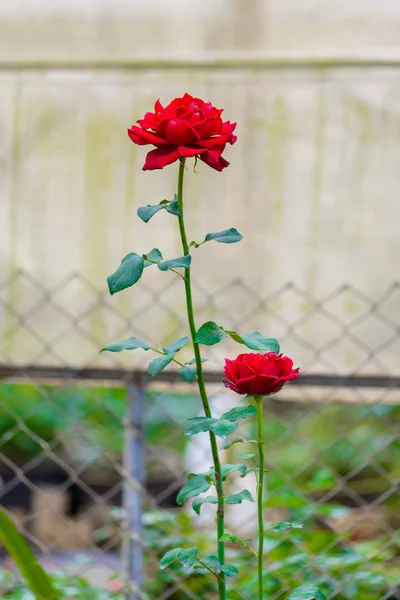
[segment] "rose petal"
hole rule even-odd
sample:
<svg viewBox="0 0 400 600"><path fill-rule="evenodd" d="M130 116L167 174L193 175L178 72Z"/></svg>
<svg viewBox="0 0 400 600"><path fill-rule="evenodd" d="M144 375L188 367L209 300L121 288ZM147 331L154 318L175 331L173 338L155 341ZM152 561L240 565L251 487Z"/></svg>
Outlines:
<svg viewBox="0 0 400 600"><path fill-rule="evenodd" d="M221 171L230 164L230 163L220 156L216 162L215 159L215 155L211 154L209 150L208 152L200 156L200 159L214 169L218 171Z"/></svg>
<svg viewBox="0 0 400 600"><path fill-rule="evenodd" d="M271 389L279 383L279 379L275 377L270 377L259 374L248 378L240 379L235 382L235 386L243 393L246 393L252 395L264 395L269 394Z"/></svg>
<svg viewBox="0 0 400 600"><path fill-rule="evenodd" d="M244 392L238 389L234 384L229 381L225 379L224 378L223 382L225 386L226 387L234 391L239 394L246 394L246 392Z"/></svg>
<svg viewBox="0 0 400 600"><path fill-rule="evenodd" d="M165 111L165 109L161 104L159 99L157 99L156 103L155 101L154 109L156 113L164 113Z"/></svg>
<svg viewBox="0 0 400 600"><path fill-rule="evenodd" d="M165 146L169 144L163 139L148 131L146 131L137 126L133 126L128 130L128 134L131 140L136 144L141 145L145 145L152 144L156 146Z"/></svg>
<svg viewBox="0 0 400 600"><path fill-rule="evenodd" d="M207 150L202 148L192 148L184 146L178 146L177 149L179 156L186 157L192 157L197 156L205 152L207 152Z"/></svg>
<svg viewBox="0 0 400 600"><path fill-rule="evenodd" d="M218 135L214 137L212 137L208 139L203 139L198 142L199 145L206 148L213 148L216 146L220 146L225 144L231 141L231 137L230 133L229 135Z"/></svg>
<svg viewBox="0 0 400 600"><path fill-rule="evenodd" d="M145 170L150 170L161 169L167 165L172 163L179 159L178 153L175 147L171 146L166 146L168 147L158 148L151 151L147 154L145 163L142 169Z"/></svg>
<svg viewBox="0 0 400 600"><path fill-rule="evenodd" d="M224 372L225 376L231 381L235 381L237 378L237 370L236 368L237 364L237 360L235 361L227 359L225 359L225 363Z"/></svg>
<svg viewBox="0 0 400 600"><path fill-rule="evenodd" d="M194 128L198 134L201 140L219 134L221 129L222 121L220 117L217 117L212 119L207 120L203 120L194 125Z"/></svg>
<svg viewBox="0 0 400 600"><path fill-rule="evenodd" d="M242 363L238 366L238 378L240 379L252 377L256 375L257 373L252 366L254 365Z"/></svg>
<svg viewBox="0 0 400 600"><path fill-rule="evenodd" d="M167 140L169 144L177 146L185 146L190 145L197 141L199 137L195 131L185 120L169 118L162 121L158 126L156 132L159 137Z"/></svg>
<svg viewBox="0 0 400 600"><path fill-rule="evenodd" d="M221 135L230 135L236 128L237 124L235 123L230 123L230 121L225 121L227 122L222 123L221 132L220 130Z"/></svg>

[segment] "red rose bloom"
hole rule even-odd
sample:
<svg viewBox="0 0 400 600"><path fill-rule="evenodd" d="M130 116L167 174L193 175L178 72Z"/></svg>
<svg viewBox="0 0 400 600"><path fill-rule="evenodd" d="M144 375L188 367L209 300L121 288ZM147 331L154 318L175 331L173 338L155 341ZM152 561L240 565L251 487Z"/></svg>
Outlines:
<svg viewBox="0 0 400 600"><path fill-rule="evenodd" d="M284 386L287 381L295 380L298 377L299 369L293 369L293 362L290 358L270 352L264 354L249 353L240 355L234 360L225 359L225 367L224 372L226 379L223 380L225 386L240 394L246 394L254 396L268 395L278 392Z"/></svg>
<svg viewBox="0 0 400 600"><path fill-rule="evenodd" d="M139 126L132 126L128 131L129 138L137 145L154 145L157 149L150 151L147 155L143 170L161 169L182 157L197 157L217 171L221 171L230 164L221 156L227 143L234 144L237 138L233 134L237 123L223 122L220 115L224 110L215 108L212 104L186 94L181 98L175 98L164 108L158 99L154 106L154 113L148 112L143 119L137 121Z"/></svg>

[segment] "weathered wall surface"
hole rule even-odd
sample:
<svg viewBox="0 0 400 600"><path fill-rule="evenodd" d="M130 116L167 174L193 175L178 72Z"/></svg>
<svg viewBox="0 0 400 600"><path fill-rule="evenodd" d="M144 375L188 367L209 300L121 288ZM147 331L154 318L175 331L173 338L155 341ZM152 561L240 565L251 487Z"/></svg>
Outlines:
<svg viewBox="0 0 400 600"><path fill-rule="evenodd" d="M206 232L236 226L245 236L240 246L218 246L218 263L212 258L217 247L205 246L196 252L195 279L205 277L211 290L238 276L251 282L262 296L291 279L317 297L348 281L376 298L398 275L400 204L400 70L395 62L400 54L400 6L392 1L328 2L233 0L154 2L52 2L3 0L0 9L0 122L1 272L4 280L15 268L24 268L51 287L73 270L81 272L101 290L105 279L128 251L146 252L157 244L168 258L181 254L174 218L160 213L147 226L134 217L138 205L157 202L175 191L176 167L150 173L141 171L146 149L131 145L125 130L160 97L163 102L187 90L225 108L226 117L238 122L238 143L226 151L232 166L220 175L199 163L197 174L187 174L188 228L192 239L201 239ZM28 310L32 298L13 283L2 292L18 311ZM108 317L97 316L87 325L100 339L110 340L116 329ZM22 338L9 341L6 350L14 359L27 360L34 356ZM277 307L294 319L307 313L307 302L287 299ZM133 290L112 300L126 314L141 303ZM73 314L86 307L83 292L71 292L64 299ZM159 318L148 319L153 338L163 339L171 324ZM322 345L326 335L320 325L307 322L303 334ZM145 282L159 290L172 275L148 271ZM375 324L365 328L368 343L384 342L382 328ZM56 323L44 313L36 325L50 339ZM357 367L353 351L336 358L341 366ZM252 326L273 334L268 314ZM246 312L248 299L232 298L235 313ZM241 67L218 64L218 60L240 55ZM339 318L351 319L351 304L341 306ZM285 57L301 57L302 65L285 64ZM390 356L393 367L400 367L400 359L394 350ZM71 347L69 360L83 361ZM159 68L147 61L163 61ZM400 304L393 308L400 317ZM10 326L4 317L3 330Z"/></svg>

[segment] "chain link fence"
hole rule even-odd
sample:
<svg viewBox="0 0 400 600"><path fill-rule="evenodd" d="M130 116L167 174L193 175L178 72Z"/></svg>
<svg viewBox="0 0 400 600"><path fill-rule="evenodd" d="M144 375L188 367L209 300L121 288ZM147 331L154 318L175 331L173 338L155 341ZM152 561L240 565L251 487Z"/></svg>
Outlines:
<svg viewBox="0 0 400 600"><path fill-rule="evenodd" d="M208 578L172 567L160 573L159 558L166 550L182 543L204 547L213 543L213 511L205 507L192 524L188 516L192 507L177 507L175 499L187 472L208 470L211 461L203 435L184 438L185 420L202 412L195 388L180 380L173 370L166 370L154 381L144 371L148 357L139 351L113 356L97 353L102 346L133 334L159 347L185 333L185 317L178 304L178 281L156 289L141 283L132 295L113 299L79 274L73 274L50 289L28 273L19 271L1 285L0 499L49 569L79 576L116 594L124 590L128 598L146 597L177 600L213 598L213 588ZM235 280L217 290L206 290L197 284L198 324L211 318L241 332L257 329L280 340L282 348L302 369L302 378L264 404L268 490L264 515L269 523L299 521L296 529L271 528L267 534L265 563L269 598L283 600L303 581L316 581L331 599L392 600L399 597L400 515L400 357L400 286L396 283L374 299L347 284L318 299L291 282L265 297L242 281ZM208 350L214 369L205 370L215 415L230 409L238 400L221 385L221 359L239 351L228 343ZM252 599L251 556L234 545L227 547L228 556L242 567L230 593L232 598ZM252 504L228 508L228 527L240 536L253 537L257 520ZM226 484L236 491L253 483L239 477ZM234 446L224 454L224 463L237 461ZM252 423L240 425L245 437L252 434ZM5 573L11 566L4 553L0 570ZM166 336L159 323L167 321Z"/></svg>

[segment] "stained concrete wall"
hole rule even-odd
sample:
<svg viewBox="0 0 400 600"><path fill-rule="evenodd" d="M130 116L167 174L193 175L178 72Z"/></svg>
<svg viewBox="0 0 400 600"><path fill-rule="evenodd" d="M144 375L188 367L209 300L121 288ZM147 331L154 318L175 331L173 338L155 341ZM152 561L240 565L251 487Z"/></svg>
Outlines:
<svg viewBox="0 0 400 600"><path fill-rule="evenodd" d="M131 145L125 129L151 107L156 97L164 101L188 91L225 108L225 117L238 122L238 143L226 151L232 167L218 174L199 163L196 175L188 171L186 182L188 228L192 239L200 239L209 231L235 226L245 235L242 243L234 246L205 246L196 252L195 277L213 289L237 276L248 280L263 296L291 279L313 296L323 295L344 282L351 282L375 299L398 277L397 259L400 249L400 142L400 5L394 1L327 2L262 0L142 1L51 2L3 0L0 9L0 123L1 271L5 279L15 268L25 268L48 288L76 269L102 290L105 278L128 251L146 252L157 244L169 258L180 254L178 233L173 218L158 214L148 226L135 218L136 207L172 196L176 185L176 167L150 173L141 171L146 149ZM115 324L108 314L91 317L87 330L106 342L115 335ZM28 310L33 296L13 282L3 294L18 312ZM288 297L276 306L290 321L306 314L310 307L305 300ZM8 336L7 354L26 361L35 355L26 341ZM328 335L319 322L308 320L300 334L321 347ZM125 314L140 307L140 292L128 291L111 301ZM84 291L75 290L60 298L74 315L90 302ZM161 315L147 319L152 338L163 340L172 324ZM336 351L335 361L341 368L358 367L358 348ZM368 345L385 341L387 333L376 323L369 323L362 335ZM45 312L35 326L51 340L56 319ZM172 275L147 271L146 284L159 290ZM248 324L274 336L276 324L268 315ZM333 309L346 322L358 314L350 300ZM248 311L249 299L232 297L234 314ZM72 345L65 360L87 361ZM392 345L390 358L393 368L400 367L400 358ZM400 317L400 306L397 300L389 314ZM293 345L301 362L306 351ZM9 318L3 317L3 331L9 331Z"/></svg>

